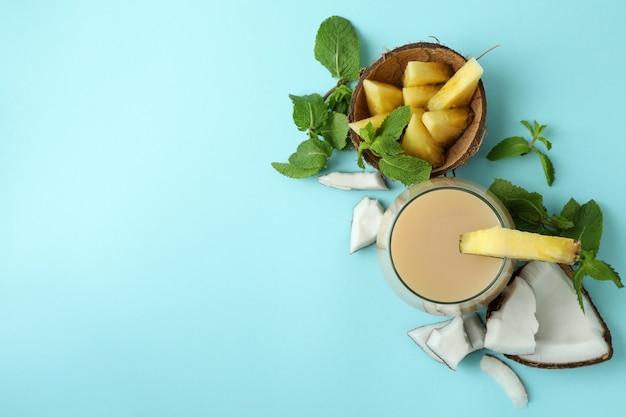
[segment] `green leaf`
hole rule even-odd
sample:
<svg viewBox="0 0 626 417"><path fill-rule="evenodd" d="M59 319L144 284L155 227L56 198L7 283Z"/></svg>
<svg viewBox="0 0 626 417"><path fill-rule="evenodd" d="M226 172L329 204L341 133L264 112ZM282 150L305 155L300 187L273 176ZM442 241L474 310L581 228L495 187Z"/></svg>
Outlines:
<svg viewBox="0 0 626 417"><path fill-rule="evenodd" d="M584 308L582 296L582 282L585 277L589 276L596 280L605 281L611 281L615 284L617 288L623 288L624 286L618 273L614 270L612 266L605 262L594 258L583 258L583 259L578 268L573 271L572 276L573 285L577 295L580 307L584 312Z"/></svg>
<svg viewBox="0 0 626 417"><path fill-rule="evenodd" d="M349 81L354 81L358 79L360 68L360 42L355 29L348 19L337 16L332 16L322 22L318 30L315 41L314 53L315 57L322 65L328 69L333 77Z"/></svg>
<svg viewBox="0 0 626 417"><path fill-rule="evenodd" d="M425 180L429 179L432 167L428 162L422 160L405 154L399 155L387 155L380 159L379 164L379 168L383 174L392 179L402 182L405 186L409 186Z"/></svg>
<svg viewBox="0 0 626 417"><path fill-rule="evenodd" d="M600 207L593 199L579 207L573 218L574 227L562 231L561 236L572 238L580 241L582 249L590 252L595 256L599 249L601 240L603 225L603 214Z"/></svg>
<svg viewBox="0 0 626 417"><path fill-rule="evenodd" d="M512 137L506 138L493 147L487 155L487 159L493 161L515 156L523 155L530 151L530 147L528 141L522 137L516 136Z"/></svg>
<svg viewBox="0 0 626 417"><path fill-rule="evenodd" d="M573 270L571 278L573 283L574 290L575 290L580 308L584 313L584 307L582 295L582 282L584 278L587 274L584 266L581 266L574 270Z"/></svg>
<svg viewBox="0 0 626 417"><path fill-rule="evenodd" d="M544 172L548 185L550 186L554 183L555 175L554 168L552 163L548 156L543 153L535 148L531 149L539 156Z"/></svg>
<svg viewBox="0 0 626 417"><path fill-rule="evenodd" d="M376 131L376 136L382 137L384 136L396 140L400 138L409 121L411 114L409 106L400 106L392 111L383 121L380 126Z"/></svg>
<svg viewBox="0 0 626 417"><path fill-rule="evenodd" d="M547 150L549 150L553 147L552 146L551 142L546 139L547 138L540 136L538 136L534 139L541 142L542 143L543 143Z"/></svg>
<svg viewBox="0 0 626 417"><path fill-rule="evenodd" d="M270 165L277 171L283 175L295 179L300 179L309 177L318 173L321 169L321 167L305 167L296 165L289 163L282 163L274 162Z"/></svg>
<svg viewBox="0 0 626 417"><path fill-rule="evenodd" d="M580 208L580 204L573 198L569 198L571 199L566 203L561 211L560 217L561 215L561 217L573 222L574 219L576 214Z"/></svg>
<svg viewBox="0 0 626 417"><path fill-rule="evenodd" d="M362 142L357 150L357 165L362 169L366 168L365 167L363 159L363 152L368 149L369 149L370 145L370 144L366 142Z"/></svg>
<svg viewBox="0 0 626 417"><path fill-rule="evenodd" d="M401 147L399 142L391 137L387 136L382 136L384 137L379 137L372 143L370 148L377 156L381 157L387 155L398 155L404 153L403 149Z"/></svg>
<svg viewBox="0 0 626 417"><path fill-rule="evenodd" d="M349 129L347 115L336 112L332 112L327 119L326 124L319 129L319 132L324 138L328 142L336 149L344 149L347 144L348 133Z"/></svg>
<svg viewBox="0 0 626 417"><path fill-rule="evenodd" d="M289 162L296 165L311 167L325 167L328 158L332 155L333 149L331 145L324 141L314 138L310 138L299 145L296 152L289 157Z"/></svg>
<svg viewBox="0 0 626 417"><path fill-rule="evenodd" d="M375 129L372 123L368 121L367 125L360 129L359 134L364 143L370 144L374 141L375 137Z"/></svg>
<svg viewBox="0 0 626 417"><path fill-rule="evenodd" d="M505 205L511 214L515 222L517 228L524 226L524 230L531 231L536 230L543 221L548 218L548 214L543 204L543 197L539 194L535 192L530 192L505 180L496 178L489 188ZM530 229L530 225L535 226Z"/></svg>
<svg viewBox="0 0 626 417"><path fill-rule="evenodd" d="M551 225L557 229L562 230L571 228L575 225L574 224L572 220L566 217L559 215L554 214L550 216L548 220Z"/></svg>
<svg viewBox="0 0 626 417"><path fill-rule="evenodd" d="M331 111L335 111L342 114L347 114L349 110L350 103L353 91L351 88L344 84L342 84L335 88L332 92L328 98L327 102L329 107Z"/></svg>
<svg viewBox="0 0 626 417"><path fill-rule="evenodd" d="M534 119L532 132L533 138L537 138L543 131L548 126L544 125L541 125L535 120Z"/></svg>
<svg viewBox="0 0 626 417"><path fill-rule="evenodd" d="M619 288L623 288L624 285L622 283L621 278L618 273L614 270L612 266L605 262L594 258L593 259L585 260L582 265L584 268L584 272L589 276L597 280L604 281L611 281Z"/></svg>
<svg viewBox="0 0 626 417"><path fill-rule="evenodd" d="M309 138L301 143L293 154L289 156L288 163L279 163L275 162L271 164L278 172L288 177L297 179L312 176L327 166L327 161L333 151L332 146L328 143L315 138Z"/></svg>
<svg viewBox="0 0 626 417"><path fill-rule="evenodd" d="M535 131L533 127L529 122L525 120L521 120L520 123L524 125L528 130L531 135L534 135L534 131ZM536 125L536 120L535 123Z"/></svg>
<svg viewBox="0 0 626 417"><path fill-rule="evenodd" d="M293 120L298 129L302 131L313 130L317 129L325 124L329 114L327 106L321 95L316 93L303 96L289 95L293 104Z"/></svg>

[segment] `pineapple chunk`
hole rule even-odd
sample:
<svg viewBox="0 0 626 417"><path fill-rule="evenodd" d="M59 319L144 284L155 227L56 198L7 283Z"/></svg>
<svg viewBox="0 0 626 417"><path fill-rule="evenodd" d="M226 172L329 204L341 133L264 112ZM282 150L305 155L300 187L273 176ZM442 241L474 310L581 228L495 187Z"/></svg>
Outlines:
<svg viewBox="0 0 626 417"><path fill-rule="evenodd" d="M472 118L472 114L469 107L462 107L451 109L425 112L422 117L422 121L431 134L433 138L439 145L445 149L452 145L462 134L470 123Z"/></svg>
<svg viewBox="0 0 626 417"><path fill-rule="evenodd" d="M403 87L409 87L419 85L444 83L451 77L454 71L448 63L434 62L411 61L408 62L403 75Z"/></svg>
<svg viewBox="0 0 626 417"><path fill-rule="evenodd" d="M360 132L362 128L366 127L368 123L372 123L374 129L378 129L384 120L388 116L388 112L384 114L378 114L355 122L349 123L349 127L356 133L360 135Z"/></svg>
<svg viewBox="0 0 626 417"><path fill-rule="evenodd" d="M385 114L404 104L404 99L402 91L399 87L390 84L372 80L364 79L362 85L364 90L369 111L371 115Z"/></svg>
<svg viewBox="0 0 626 417"><path fill-rule="evenodd" d="M568 264L572 264L577 261L580 250L580 242L574 239L555 236L551 236L498 227L464 233L460 237L459 249L461 253L480 255L521 260L534 260Z"/></svg>
<svg viewBox="0 0 626 417"><path fill-rule="evenodd" d="M430 84L426 85L419 85L408 87L403 87L402 92L403 94L404 104L414 107L425 107L432 96L433 96L438 92L441 87L439 85Z"/></svg>
<svg viewBox="0 0 626 417"><path fill-rule="evenodd" d="M429 101L427 108L432 111L446 109L468 105L483 73L483 69L475 58L471 58L455 73Z"/></svg>
<svg viewBox="0 0 626 417"><path fill-rule="evenodd" d="M422 159L428 162L434 167L438 167L444 164L444 153L442 148L434 141L426 128L421 121L421 116L425 110L417 108L411 108L411 117L407 126L401 143L401 147L406 154Z"/></svg>

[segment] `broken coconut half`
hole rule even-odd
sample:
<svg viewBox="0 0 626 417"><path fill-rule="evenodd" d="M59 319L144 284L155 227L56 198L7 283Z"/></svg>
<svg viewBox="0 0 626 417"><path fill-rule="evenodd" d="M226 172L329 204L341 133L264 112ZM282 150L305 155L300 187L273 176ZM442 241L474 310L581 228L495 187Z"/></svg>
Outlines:
<svg viewBox="0 0 626 417"><path fill-rule="evenodd" d="M350 255L372 244L376 241L377 235L384 213L384 209L378 200L365 196L353 209L353 214L350 237Z"/></svg>
<svg viewBox="0 0 626 417"><path fill-rule="evenodd" d="M531 261L521 268L516 279L524 279L532 289L536 300L536 309L535 316L539 326L534 338L535 342L534 352L526 354L503 353L512 360L531 367L554 369L572 368L586 366L606 361L612 357L613 351L610 332L586 290L582 288L584 312L580 307L570 277L571 269L566 270L557 264L538 261ZM487 312L487 341L490 337L489 319L505 306L506 292L490 303ZM501 325L515 327L519 326L519 321L529 321L528 317L521 317L528 314L527 310L522 314L509 314ZM518 291L514 291L509 294L509 301L520 295L527 300L528 296Z"/></svg>
<svg viewBox="0 0 626 417"><path fill-rule="evenodd" d="M522 382L516 373L505 363L494 356L485 353L480 362L481 370L490 376L500 385L512 402L515 408L526 408L528 404L528 394Z"/></svg>

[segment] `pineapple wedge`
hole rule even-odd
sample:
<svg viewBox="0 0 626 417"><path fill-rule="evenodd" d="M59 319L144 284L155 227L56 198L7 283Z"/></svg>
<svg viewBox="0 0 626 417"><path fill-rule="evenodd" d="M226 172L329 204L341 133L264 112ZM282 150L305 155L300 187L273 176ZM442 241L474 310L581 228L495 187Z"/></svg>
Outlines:
<svg viewBox="0 0 626 417"><path fill-rule="evenodd" d="M419 85L408 87L403 87L402 92L403 94L404 104L413 107L425 107L430 99L438 92L441 87L440 85L430 84L425 85Z"/></svg>
<svg viewBox="0 0 626 417"><path fill-rule="evenodd" d="M408 62L403 75L403 87L409 87L419 85L444 83L451 77L454 71L449 64L440 62L433 62L411 61Z"/></svg>
<svg viewBox="0 0 626 417"><path fill-rule="evenodd" d="M468 105L471 99L483 73L483 69L475 58L471 58L456 72L428 102L427 109L432 111L441 110Z"/></svg>
<svg viewBox="0 0 626 417"><path fill-rule="evenodd" d="M575 263L578 259L580 248L580 242L574 239L555 236L551 236L499 227L494 227L465 233L460 236L459 248L461 253L480 255L521 260L533 260L569 264Z"/></svg>
<svg viewBox="0 0 626 417"><path fill-rule="evenodd" d="M433 140L431 135L423 124L421 118L425 110L418 108L411 108L411 116L400 145L406 154L422 159L428 162L434 167L438 167L444 164L444 153L442 148Z"/></svg>
<svg viewBox="0 0 626 417"><path fill-rule="evenodd" d="M422 117L422 121L431 134L433 138L439 145L445 149L452 145L462 134L472 120L472 114L469 107L461 107L451 109L425 112Z"/></svg>
<svg viewBox="0 0 626 417"><path fill-rule="evenodd" d="M378 81L365 79L362 84L364 90L369 111L372 116L380 114L385 114L404 104L404 98L401 89L396 86Z"/></svg>
<svg viewBox="0 0 626 417"><path fill-rule="evenodd" d="M379 114L357 121L349 123L349 127L356 133L359 135L362 128L366 127L368 123L372 123L374 129L378 129L382 123L389 113Z"/></svg>

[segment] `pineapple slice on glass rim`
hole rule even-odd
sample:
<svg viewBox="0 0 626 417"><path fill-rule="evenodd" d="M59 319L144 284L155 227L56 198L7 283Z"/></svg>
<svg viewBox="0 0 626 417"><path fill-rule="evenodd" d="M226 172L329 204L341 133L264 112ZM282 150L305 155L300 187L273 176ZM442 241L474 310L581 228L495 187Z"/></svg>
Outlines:
<svg viewBox="0 0 626 417"><path fill-rule="evenodd" d="M524 261L536 260L571 265L578 261L581 245L579 241L571 238L552 236L500 227L493 227L486 229L473 231L462 234L459 241L459 249L461 253L466 254L480 255L501 258L507 258Z"/></svg>

